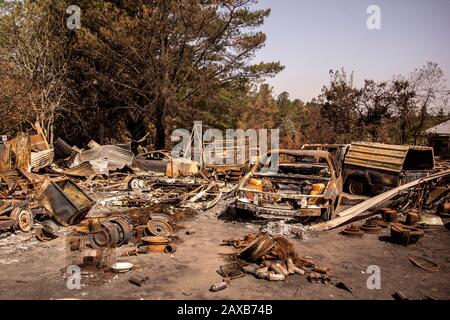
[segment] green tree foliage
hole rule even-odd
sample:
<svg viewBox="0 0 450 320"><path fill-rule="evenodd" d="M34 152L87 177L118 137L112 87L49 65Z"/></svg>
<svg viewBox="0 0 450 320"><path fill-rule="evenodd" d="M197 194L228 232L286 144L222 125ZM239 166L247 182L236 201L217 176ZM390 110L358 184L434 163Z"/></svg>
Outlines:
<svg viewBox="0 0 450 320"><path fill-rule="evenodd" d="M102 12L97 19L89 19L81 32L76 34L76 54L79 58L75 69L82 80L96 79L94 90L90 89L91 98L106 118L120 121L125 116L125 121L131 123L130 130L140 122L144 128L148 124L154 131L154 144L156 148L165 148L167 129L176 126L192 126L185 122L194 116L212 125L224 126L236 122L229 117L234 113L233 106L242 101L242 96L252 82L274 75L282 69L279 63L260 63L253 66L250 61L265 42L267 36L258 30L271 10L251 10L255 1L243 0L210 1L204 2L184 0L156 0L152 1L131 1L95 2L93 6ZM137 138L146 132L131 132L132 138ZM230 102L230 110L225 106Z"/></svg>
<svg viewBox="0 0 450 320"><path fill-rule="evenodd" d="M1 40L0 72L12 74L6 81L16 81L8 96L0 95L1 111L16 103L11 101L24 78L33 83L21 89L24 93L31 87L36 90L36 96L24 97L31 101L24 108L29 110L27 118L17 120L24 123L33 118L44 121L49 129L53 123L60 134L75 142L83 136L87 139L97 139L103 142L104 138L127 139L139 139L149 131L153 134L152 142L156 148L165 148L168 132L174 127L192 127L192 119L205 121L208 126L229 127L238 123L239 113L247 104L247 95L254 83L274 75L284 68L277 62L251 64L255 53L264 46L266 35L258 30L271 10L253 10L254 0L219 0L201 1L179 0L140 0L120 1L86 0L74 1L82 10L82 30L67 30L66 25L68 2L63 0L23 1L12 8L2 0L0 7L12 14L0 17Z"/></svg>
<svg viewBox="0 0 450 320"><path fill-rule="evenodd" d="M68 89L68 63L65 57L65 31L61 27L60 22L67 7L63 1L44 0L40 1L26 1L21 2L0 1L1 14L0 19L0 84L4 89L0 95L0 113L10 121L2 121L1 129L4 131L25 130L37 121L47 132L50 140L52 140L52 128L56 118L62 115L69 116L71 111L65 108Z"/></svg>

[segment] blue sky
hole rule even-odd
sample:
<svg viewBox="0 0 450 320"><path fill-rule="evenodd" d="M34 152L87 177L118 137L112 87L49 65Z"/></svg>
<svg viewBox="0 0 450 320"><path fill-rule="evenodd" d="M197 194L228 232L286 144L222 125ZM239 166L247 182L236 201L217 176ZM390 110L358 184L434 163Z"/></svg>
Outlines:
<svg viewBox="0 0 450 320"><path fill-rule="evenodd" d="M322 86L329 82L329 69L339 69L343 67L349 72L353 71L356 85L361 84L364 79L369 78L378 81L391 79L395 75L408 73L430 61L437 62L444 71L447 79L450 75L450 0L277 0L260 0L257 7L273 9L271 15L261 29L269 36L265 46L257 55L254 61L280 61L287 69L268 81L274 88L276 94L286 91L290 93L291 98L298 98L307 101L319 94ZM369 15L365 12L370 5L378 5L381 10L381 30L369 30L365 24Z"/></svg>

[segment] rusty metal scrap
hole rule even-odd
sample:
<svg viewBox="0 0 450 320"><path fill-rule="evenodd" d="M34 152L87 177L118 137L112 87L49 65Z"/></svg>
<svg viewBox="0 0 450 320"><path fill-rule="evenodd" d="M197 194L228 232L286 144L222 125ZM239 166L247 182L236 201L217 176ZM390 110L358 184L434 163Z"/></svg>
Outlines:
<svg viewBox="0 0 450 320"><path fill-rule="evenodd" d="M398 224L392 224L391 227L391 238L392 242L406 246L410 244L416 243L423 235L424 237L424 231L420 229L404 225Z"/></svg>
<svg viewBox="0 0 450 320"><path fill-rule="evenodd" d="M160 219L152 219L148 221L147 225L147 229L149 233L155 236L167 237L171 236L173 232L171 226L166 222Z"/></svg>
<svg viewBox="0 0 450 320"><path fill-rule="evenodd" d="M450 175L450 170L440 172L436 173L425 178L419 179L383 193L350 208L339 213L339 217L336 218L329 221L311 226L312 230L320 231L329 230L335 228L356 217L362 213L383 203L397 196L402 192L420 185L425 184Z"/></svg>
<svg viewBox="0 0 450 320"><path fill-rule="evenodd" d="M62 139L58 137L54 142L53 145L54 147L55 159L66 159L68 158L76 152L73 148Z"/></svg>
<svg viewBox="0 0 450 320"><path fill-rule="evenodd" d="M61 225L66 226L71 225L80 221L85 217L95 202L87 195L74 183L70 180L64 180L56 182L47 179L43 184L37 196L40 200L42 205Z"/></svg>
<svg viewBox="0 0 450 320"><path fill-rule="evenodd" d="M408 259L416 266L426 271L431 272L435 272L439 271L439 266L435 263L428 259L423 257L418 257L408 256Z"/></svg>
<svg viewBox="0 0 450 320"><path fill-rule="evenodd" d="M350 226L344 229L341 233L343 235L353 237L361 237L364 235L364 231L363 233L358 226L354 225L350 225Z"/></svg>
<svg viewBox="0 0 450 320"><path fill-rule="evenodd" d="M133 159L134 155L132 151L118 146L112 145L104 145L106 146L101 146L94 149L86 150L81 152L80 157L80 161L89 161L98 159L102 159L106 158L108 161L108 170L113 171L122 169L126 166L131 166Z"/></svg>
<svg viewBox="0 0 450 320"><path fill-rule="evenodd" d="M350 165L366 167L370 168L396 172L400 172L403 168L407 155L410 150L414 150L414 151L433 154L433 149L429 147L406 146L402 145L390 145L378 143L356 142L357 143L352 143L345 158L345 164ZM431 163L431 168L434 168L434 163Z"/></svg>
<svg viewBox="0 0 450 320"><path fill-rule="evenodd" d="M303 217L322 217L327 220L334 216L338 202L338 198L342 191L342 178L336 168L332 155L328 151L308 150L272 150L267 156L257 163L238 185L237 190L237 199L235 205L238 212L249 213L255 216L265 218L287 219L291 220ZM272 160L272 154L278 154L281 160L276 172L265 172Z"/></svg>
<svg viewBox="0 0 450 320"><path fill-rule="evenodd" d="M250 234L243 239L227 239L223 240L223 244L233 245L236 249L244 245L246 246L237 253L238 263L243 266L242 271L246 273L253 274L256 278L270 280L284 280L289 276L293 274L304 275L311 277L320 278L320 282L326 284L332 283L330 278L331 272L327 267L321 266L308 259L300 257L293 247L293 244L284 237L273 237L266 233L259 233L256 237Z"/></svg>
<svg viewBox="0 0 450 320"><path fill-rule="evenodd" d="M11 156L11 146L8 144L6 144L0 143L0 172L8 171L8 170L12 169Z"/></svg>
<svg viewBox="0 0 450 320"><path fill-rule="evenodd" d="M29 137L23 134L18 136L17 141L16 147L15 147L14 151L16 158L16 168L22 171L30 171L31 153Z"/></svg>
<svg viewBox="0 0 450 320"><path fill-rule="evenodd" d="M30 161L31 169L39 169L44 168L52 164L54 159L54 150L52 149L48 149L50 150L46 150L37 152L31 152L31 159Z"/></svg>

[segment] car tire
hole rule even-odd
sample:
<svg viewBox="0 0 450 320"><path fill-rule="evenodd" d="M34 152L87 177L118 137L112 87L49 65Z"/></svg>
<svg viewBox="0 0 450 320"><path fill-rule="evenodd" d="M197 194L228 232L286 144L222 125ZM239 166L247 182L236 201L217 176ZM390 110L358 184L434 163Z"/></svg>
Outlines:
<svg viewBox="0 0 450 320"><path fill-rule="evenodd" d="M347 182L347 188L350 194L359 196L364 194L366 190L366 185L365 181L361 178L349 178L349 180Z"/></svg>

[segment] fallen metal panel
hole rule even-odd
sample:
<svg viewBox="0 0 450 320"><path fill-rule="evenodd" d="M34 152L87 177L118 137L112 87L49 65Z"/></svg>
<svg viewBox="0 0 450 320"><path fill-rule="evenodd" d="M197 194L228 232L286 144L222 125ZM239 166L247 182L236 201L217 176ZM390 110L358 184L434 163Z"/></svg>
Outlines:
<svg viewBox="0 0 450 320"><path fill-rule="evenodd" d="M348 209L340 213L338 218L333 219L329 221L311 226L311 230L322 231L329 230L337 227L343 224L351 219L368 210L393 198L403 191L411 188L434 180L440 178L450 175L450 170L446 170L415 181L406 184L381 194L363 202Z"/></svg>
<svg viewBox="0 0 450 320"><path fill-rule="evenodd" d="M92 167L90 163L90 162L87 161L68 169L64 170L64 174L71 176L82 177L87 177L95 175L95 172Z"/></svg>
<svg viewBox="0 0 450 320"><path fill-rule="evenodd" d="M367 168L376 169L398 173L405 169L404 167L407 163L409 152L428 152L433 150L429 147L412 146L390 145L378 143L360 142L352 143L345 158L345 165L350 165ZM423 156L425 160L428 157ZM434 163L432 165L433 168Z"/></svg>
<svg viewBox="0 0 450 320"><path fill-rule="evenodd" d="M91 149L93 149L101 147L101 145L100 144L93 140L91 140L88 144L87 146Z"/></svg>
<svg viewBox="0 0 450 320"><path fill-rule="evenodd" d="M64 171L65 174L73 176L82 177L89 177L95 175L109 175L108 164L108 159L96 159L98 160L86 161L76 166L74 166Z"/></svg>
<svg viewBox="0 0 450 320"><path fill-rule="evenodd" d="M54 147L55 159L66 159L68 158L76 152L73 148L62 139L58 138L54 143Z"/></svg>
<svg viewBox="0 0 450 320"><path fill-rule="evenodd" d="M82 162L80 159L80 153L77 152L77 153L72 154L69 158L65 160L65 164L68 168L72 168L81 164Z"/></svg>
<svg viewBox="0 0 450 320"><path fill-rule="evenodd" d="M48 166L53 163L54 157L54 152L53 148L48 150L37 152L31 152L31 168L35 168L38 169L43 168Z"/></svg>
<svg viewBox="0 0 450 320"><path fill-rule="evenodd" d="M104 175L108 176L109 174L109 164L107 159L99 159L95 160L92 160L88 162L91 164L92 168L95 173L100 175Z"/></svg>
<svg viewBox="0 0 450 320"><path fill-rule="evenodd" d="M80 155L80 161L88 161L101 159L108 158L108 167L110 171L114 171L122 168L126 166L131 166L134 155L134 153L119 146L107 145L98 148L82 151Z"/></svg>

